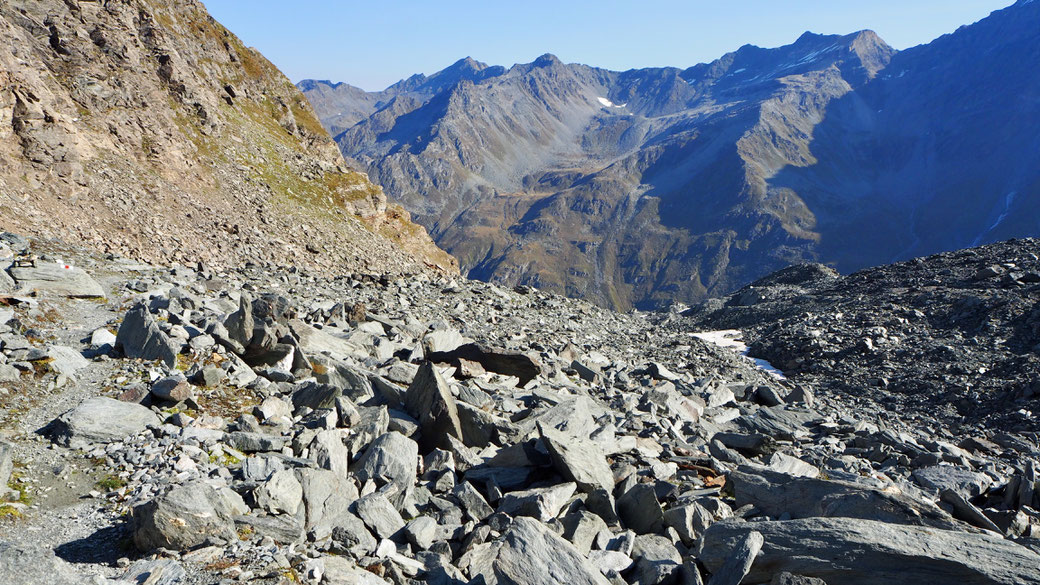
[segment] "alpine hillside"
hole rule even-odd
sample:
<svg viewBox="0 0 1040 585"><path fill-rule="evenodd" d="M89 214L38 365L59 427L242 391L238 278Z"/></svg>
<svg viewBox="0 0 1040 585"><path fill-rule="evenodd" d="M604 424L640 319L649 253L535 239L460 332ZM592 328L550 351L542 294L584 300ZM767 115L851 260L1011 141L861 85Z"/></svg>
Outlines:
<svg viewBox="0 0 1040 585"><path fill-rule="evenodd" d="M348 168L305 98L273 65L211 18L199 1L169 3L141 0L110 2L13 1L0 3L0 130L0 227L25 233L87 243L101 250L148 260L227 264L276 262L318 268L334 266L374 272L433 264L455 270L454 261L433 245L426 233L362 174Z"/></svg>
<svg viewBox="0 0 1040 585"><path fill-rule="evenodd" d="M1040 233L1035 210L1040 198L1040 79L1033 67L1040 52L1040 3L1021 2L927 44L898 53L870 30L839 37L807 33L789 45L770 50L748 45L715 61L686 68L652 68L618 72L562 62L550 54L509 68L491 67L467 58L432 76L416 75L374 94L342 83L306 80L299 84L348 159L355 161L426 227L439 245L456 256L467 276L513 284L530 284L618 308L649 308L722 294L793 262L820 261L846 271L932 252Z"/></svg>

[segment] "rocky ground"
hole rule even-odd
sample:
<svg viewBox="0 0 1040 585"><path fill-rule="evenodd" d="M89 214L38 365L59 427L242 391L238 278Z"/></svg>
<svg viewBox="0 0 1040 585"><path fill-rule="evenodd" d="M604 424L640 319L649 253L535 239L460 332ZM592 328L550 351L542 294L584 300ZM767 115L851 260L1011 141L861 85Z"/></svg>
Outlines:
<svg viewBox="0 0 1040 585"><path fill-rule="evenodd" d="M1009 430L1028 435L1035 443L1040 426L1034 413L1040 406L1040 270L1040 240L1019 239L868 269L843 277L822 266L793 267L762 279L722 299L711 300L686 312L688 317L676 323L679 330L688 328L741 329L752 354L766 359L799 382L825 388L864 410L871 409L912 420L919 425L933 424L955 435L987 429Z"/></svg>
<svg viewBox="0 0 1040 585"><path fill-rule="evenodd" d="M759 291L796 291L803 298L841 282L820 270L793 271L741 292L745 322L736 317L737 296L687 316L614 313L529 288L506 289L429 273L405 276L349 274L334 278L264 264L220 272L182 266L150 266L5 234L0 245L0 336L0 482L11 490L0 510L0 575L18 575L21 583L569 583L666 584L947 582L1040 583L1040 504L1035 437L1027 427L985 427L985 412L956 428L925 410L864 408L869 395L885 406L886 384L856 384L839 355L817 367L769 352L767 328L749 317ZM1005 301L995 313L1015 324L1030 295L1032 264L992 246L972 252L977 270L949 287L933 283L946 268L927 268L893 299L930 295L935 311L946 311L962 289ZM789 374L786 379L767 373L739 354L693 337L708 328L744 327L754 355L766 356ZM898 335L906 347L926 343L883 322L888 337L863 329L876 350ZM795 326L797 310L787 301L772 304L778 328ZM860 274L843 279L866 300L883 298ZM1011 330L996 322L974 333L982 347ZM1007 417L1029 405L1025 394L1009 398ZM888 375L887 389L911 383L913 376ZM845 377L847 388L825 378L824 368ZM899 266L879 272L897 283ZM1033 243L1014 242L1006 250L1023 250Z"/></svg>

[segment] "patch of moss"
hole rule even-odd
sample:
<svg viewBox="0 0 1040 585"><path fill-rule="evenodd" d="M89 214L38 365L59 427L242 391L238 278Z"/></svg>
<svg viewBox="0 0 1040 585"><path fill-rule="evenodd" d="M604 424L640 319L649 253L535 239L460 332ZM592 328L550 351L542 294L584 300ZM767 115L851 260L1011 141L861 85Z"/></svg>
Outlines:
<svg viewBox="0 0 1040 585"><path fill-rule="evenodd" d="M48 357L43 359L32 362L34 373L36 377L42 377L52 370L50 364L54 362L54 358Z"/></svg>
<svg viewBox="0 0 1040 585"><path fill-rule="evenodd" d="M225 453L219 456L213 455L210 456L209 460L211 464L217 464L226 467L230 467L238 465L242 462L240 459L234 456Z"/></svg>
<svg viewBox="0 0 1040 585"><path fill-rule="evenodd" d="M125 486L126 482L121 478L113 474L109 474L97 481L95 485L100 489L107 491L114 491Z"/></svg>
<svg viewBox="0 0 1040 585"><path fill-rule="evenodd" d="M28 506L32 503L32 499L29 493L29 487L22 472L18 471L13 471L8 483L8 487L18 492L19 496L17 502ZM20 464L15 465L20 466Z"/></svg>
<svg viewBox="0 0 1040 585"><path fill-rule="evenodd" d="M186 371L190 369L193 365L191 359L188 355L184 354L178 354L176 357L176 369L182 371Z"/></svg>
<svg viewBox="0 0 1040 585"><path fill-rule="evenodd" d="M284 578L288 580L293 583L302 584L303 582L295 569L291 567L281 570L279 574Z"/></svg>
<svg viewBox="0 0 1040 585"><path fill-rule="evenodd" d="M239 539L244 541L249 540L255 535L254 529L250 526L244 526L238 529L238 533Z"/></svg>

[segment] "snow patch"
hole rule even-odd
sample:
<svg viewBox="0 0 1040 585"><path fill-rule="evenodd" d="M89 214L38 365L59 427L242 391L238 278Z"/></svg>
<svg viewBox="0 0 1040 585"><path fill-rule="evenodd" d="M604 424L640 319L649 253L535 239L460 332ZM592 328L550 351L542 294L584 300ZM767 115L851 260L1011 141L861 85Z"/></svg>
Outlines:
<svg viewBox="0 0 1040 585"><path fill-rule="evenodd" d="M995 222L988 228L976 237L971 246L973 247L979 245L984 237L1000 225L1008 216L1011 207L1014 202L1017 192L1013 191L1005 195L1003 211L999 215Z"/></svg>
<svg viewBox="0 0 1040 585"><path fill-rule="evenodd" d="M748 355L749 349L742 339L742 334L740 330L731 329L729 330L721 330L693 333L689 334L697 338L720 347L732 350L753 362L757 368L780 379L786 379L782 372L767 361L759 358L755 358Z"/></svg>
<svg viewBox="0 0 1040 585"><path fill-rule="evenodd" d="M604 107L623 108L627 106L627 104L615 104L609 100L603 97L597 97L597 99Z"/></svg>

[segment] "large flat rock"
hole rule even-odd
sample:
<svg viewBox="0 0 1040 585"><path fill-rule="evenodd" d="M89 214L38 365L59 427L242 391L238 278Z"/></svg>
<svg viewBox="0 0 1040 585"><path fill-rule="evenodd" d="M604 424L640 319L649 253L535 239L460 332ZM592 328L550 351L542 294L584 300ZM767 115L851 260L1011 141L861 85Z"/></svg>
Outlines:
<svg viewBox="0 0 1040 585"><path fill-rule="evenodd" d="M52 423L51 430L52 437L56 442L72 448L81 448L94 443L105 443L120 440L144 430L149 426L158 426L160 418L146 407L105 397L94 397L86 400L75 408L61 415Z"/></svg>
<svg viewBox="0 0 1040 585"><path fill-rule="evenodd" d="M902 525L850 518L809 518L797 520L761 522L726 520L714 524L704 533L697 557L712 573L719 571L751 531L763 535L764 543L745 580L750 583L768 582L774 574L785 572L823 579L829 585L874 585L880 583L916 583L929 584L1016 585L1040 583L1040 556L1026 548L994 535L943 530L929 527Z"/></svg>
<svg viewBox="0 0 1040 585"><path fill-rule="evenodd" d="M10 268L10 275L15 279L17 290L59 295L74 298L104 298L106 295L101 285L82 269L62 264L50 263L41 263L34 266L14 266Z"/></svg>

